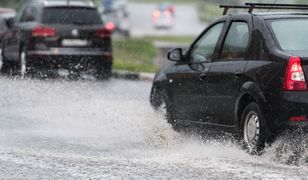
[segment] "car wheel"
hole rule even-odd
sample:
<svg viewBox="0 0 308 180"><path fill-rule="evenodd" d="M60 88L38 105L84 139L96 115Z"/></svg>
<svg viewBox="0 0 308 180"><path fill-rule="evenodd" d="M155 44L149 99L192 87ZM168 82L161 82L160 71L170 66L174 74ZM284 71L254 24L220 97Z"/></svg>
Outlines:
<svg viewBox="0 0 308 180"><path fill-rule="evenodd" d="M244 147L247 151L248 153L257 155L261 154L265 146L266 136L266 132L267 128L264 117L263 116L259 107L256 103L252 102L247 105L242 114L242 119L241 117L242 123L243 141Z"/></svg>
<svg viewBox="0 0 308 180"><path fill-rule="evenodd" d="M96 69L97 67L95 74L96 78L101 80L105 80L109 79L112 75L112 65L108 64L106 65L96 65Z"/></svg>
<svg viewBox="0 0 308 180"><path fill-rule="evenodd" d="M13 68L14 70L13 64L7 61L4 57L2 53L3 53L1 48L0 50L0 54L1 52L0 56L1 72L2 73L8 75L12 75L13 73Z"/></svg>
<svg viewBox="0 0 308 180"><path fill-rule="evenodd" d="M16 70L17 75L21 76L22 78L26 76L26 75L30 73L31 69L27 58L27 53L25 48L22 48L22 49L19 56L19 62L18 67L17 65L15 72Z"/></svg>
<svg viewBox="0 0 308 180"><path fill-rule="evenodd" d="M127 30L123 32L124 37L129 38L130 36L130 31Z"/></svg>

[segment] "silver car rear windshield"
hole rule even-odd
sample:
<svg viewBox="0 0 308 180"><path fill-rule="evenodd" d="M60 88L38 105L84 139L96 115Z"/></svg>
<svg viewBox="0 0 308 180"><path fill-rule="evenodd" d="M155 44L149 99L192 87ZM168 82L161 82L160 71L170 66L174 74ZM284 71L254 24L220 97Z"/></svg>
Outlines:
<svg viewBox="0 0 308 180"><path fill-rule="evenodd" d="M279 20L274 20L270 22L270 25L273 32L275 36L277 42L280 46L281 49L285 51L293 51L308 50L308 19L281 19Z"/></svg>

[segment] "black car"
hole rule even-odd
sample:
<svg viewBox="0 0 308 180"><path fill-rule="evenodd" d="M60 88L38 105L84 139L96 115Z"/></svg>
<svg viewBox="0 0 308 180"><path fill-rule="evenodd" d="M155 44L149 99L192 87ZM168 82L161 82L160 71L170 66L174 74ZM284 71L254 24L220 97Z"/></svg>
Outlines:
<svg viewBox="0 0 308 180"><path fill-rule="evenodd" d="M307 87L308 71L308 41L307 37L308 27L308 13L252 13L253 9L287 9L308 9L307 5L282 5L247 3L245 6L238 6L234 8L244 8L249 9L250 13L236 14L231 14L224 16L207 27L192 44L187 52L183 54L181 49L172 49L168 55L169 60L174 61L159 71L154 80L150 100L152 106L156 109L165 104L167 120L176 129L180 128L183 124L204 125L213 129L230 132L242 138L246 148L251 152L261 152L266 142L270 142L281 132L287 129L301 128L305 132L308 127L308 91ZM225 6L225 13L233 6Z"/></svg>
<svg viewBox="0 0 308 180"><path fill-rule="evenodd" d="M0 16L0 45L3 39L3 37L8 28L6 22L8 20Z"/></svg>
<svg viewBox="0 0 308 180"><path fill-rule="evenodd" d="M113 23L115 26L115 32L125 37L129 37L130 35L130 29L129 14L125 8L120 8L122 9L116 9L111 11L107 11L103 13L103 20L106 22Z"/></svg>
<svg viewBox="0 0 308 180"><path fill-rule="evenodd" d="M5 33L2 45L3 67L3 71L12 70L21 75L38 71L46 73L53 72L60 70L66 70L69 72L79 72L92 73L101 78L109 77L111 74L113 57L112 48L112 41L111 37L113 29L112 25L104 24L98 11L92 1L70 0L65 1L53 0L34 0L25 4L17 14L16 19L8 21L9 26L9 30Z"/></svg>

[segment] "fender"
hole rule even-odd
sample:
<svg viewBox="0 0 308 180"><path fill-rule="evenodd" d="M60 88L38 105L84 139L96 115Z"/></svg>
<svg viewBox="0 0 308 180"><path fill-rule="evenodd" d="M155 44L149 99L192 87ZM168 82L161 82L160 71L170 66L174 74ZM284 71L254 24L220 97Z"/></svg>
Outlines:
<svg viewBox="0 0 308 180"><path fill-rule="evenodd" d="M163 69L161 70L155 74L155 75L152 86L150 94L150 103L154 109L158 108L161 105L162 101L162 91L167 88L166 85L167 78L166 74L163 70Z"/></svg>

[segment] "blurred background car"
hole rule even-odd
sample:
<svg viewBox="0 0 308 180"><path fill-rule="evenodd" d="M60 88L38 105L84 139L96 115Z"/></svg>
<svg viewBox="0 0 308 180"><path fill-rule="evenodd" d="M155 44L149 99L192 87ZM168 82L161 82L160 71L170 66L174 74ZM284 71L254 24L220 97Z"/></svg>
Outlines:
<svg viewBox="0 0 308 180"><path fill-rule="evenodd" d="M3 66L2 71L11 71L17 74L23 75L37 71L47 73L59 72L61 70L62 74L79 73L90 73L94 75L98 78L103 78L111 76L113 58L111 37L114 26L109 23L104 24L100 14L92 1L71 0L67 1L53 0L31 0L23 6L14 21L9 19L9 28L4 35L2 46Z"/></svg>
<svg viewBox="0 0 308 180"><path fill-rule="evenodd" d="M124 9L117 9L119 10L109 11L104 13L103 16L103 20L106 22L112 23L114 24L115 32L123 36L128 37L130 36L130 25L128 12Z"/></svg>
<svg viewBox="0 0 308 180"><path fill-rule="evenodd" d="M102 0L101 4L102 10L103 18L105 22L112 22L115 26L115 31L116 33L126 37L129 37L130 35L130 29L129 14L126 7L126 0Z"/></svg>
<svg viewBox="0 0 308 180"><path fill-rule="evenodd" d="M152 21L154 25L155 28L170 28L172 27L174 23L175 13L175 6L168 3L159 3L156 8L153 10L152 15Z"/></svg>
<svg viewBox="0 0 308 180"><path fill-rule="evenodd" d="M10 8L6 8L0 7L0 44L2 44L3 36L4 34L7 30L8 29L7 24L7 20L11 18L15 17L16 13L16 11L15 10ZM2 57L0 54L0 67L2 66ZM0 45L0 53L1 55L2 53L2 49Z"/></svg>
<svg viewBox="0 0 308 180"><path fill-rule="evenodd" d="M15 10L10 8L6 8L0 7L0 42L2 41L2 37L4 32L6 31L8 27L7 26L7 20L11 18L15 17L16 13L16 11Z"/></svg>

